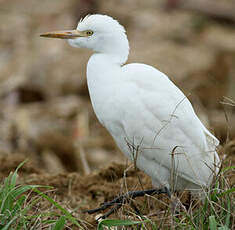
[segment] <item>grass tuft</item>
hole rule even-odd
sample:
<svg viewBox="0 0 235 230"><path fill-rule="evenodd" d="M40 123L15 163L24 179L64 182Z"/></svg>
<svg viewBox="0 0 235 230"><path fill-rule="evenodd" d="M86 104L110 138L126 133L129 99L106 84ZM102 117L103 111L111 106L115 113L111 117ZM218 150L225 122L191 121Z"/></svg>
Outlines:
<svg viewBox="0 0 235 230"><path fill-rule="evenodd" d="M48 186L34 185L17 185L17 181L18 171L23 165L25 162L24 160L17 168L13 173L11 172L8 177L5 178L4 181L0 186L0 230L22 230L39 229L60 230L65 228L67 224L78 227L78 229L85 229L85 224L80 221L82 224L79 223L77 219L73 217L71 213L54 200L44 193L38 190L38 188L52 188ZM37 206L37 205L44 200L49 202L51 206L57 209L53 212L41 212Z"/></svg>
<svg viewBox="0 0 235 230"><path fill-rule="evenodd" d="M176 213L172 214L171 206L155 197L146 197L144 203L142 201L140 211L141 215L136 215L134 210L131 205L126 204L121 210L116 219L108 219L102 220L98 223L97 230L103 230L132 229L141 230L178 229L186 229L195 230L199 229L206 230L227 230L235 228L235 223L233 203L235 188L231 186L229 179L234 172L235 168L234 166L223 167L213 185L206 194L206 198L201 202L197 200L192 200L187 204L187 208L179 208ZM9 174L0 185L0 230L14 230L47 229L51 230L74 229L90 229L85 221L74 217L70 211L63 207L57 202L44 192L38 190L52 187L37 185L21 185L17 184L18 170L22 167L25 162L22 162L15 171ZM161 202L167 208L163 211L154 209L154 202ZM41 207L46 201L50 207L45 209ZM138 206L138 203L134 205Z"/></svg>

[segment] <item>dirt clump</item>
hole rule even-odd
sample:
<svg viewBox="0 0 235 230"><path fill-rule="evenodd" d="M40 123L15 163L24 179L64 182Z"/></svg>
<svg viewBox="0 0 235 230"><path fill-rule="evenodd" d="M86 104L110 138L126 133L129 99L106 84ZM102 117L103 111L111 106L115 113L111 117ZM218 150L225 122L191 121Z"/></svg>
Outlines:
<svg viewBox="0 0 235 230"><path fill-rule="evenodd" d="M24 182L24 183L52 186L53 188L53 193L57 201L62 203L73 209L79 207L77 214L80 218L90 222L94 224L96 223L94 215L89 215L83 212L86 210L91 209L98 207L101 203L109 201L113 199L117 196L132 190L142 190L139 180L144 180L144 189L151 188L151 181L149 177L141 171L137 170L131 169L126 172L124 178L124 172L127 166L117 163L113 163L103 169L92 173L86 176L83 176L77 173L63 173L52 175L47 173L35 174L30 174Z"/></svg>

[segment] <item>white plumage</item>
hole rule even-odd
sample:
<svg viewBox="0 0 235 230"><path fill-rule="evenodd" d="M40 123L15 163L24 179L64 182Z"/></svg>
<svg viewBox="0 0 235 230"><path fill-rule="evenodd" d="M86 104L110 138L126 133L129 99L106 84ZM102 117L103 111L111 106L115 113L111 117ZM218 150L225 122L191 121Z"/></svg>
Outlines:
<svg viewBox="0 0 235 230"><path fill-rule="evenodd" d="M161 187L165 186L170 188L172 181L171 173L173 169L175 173L174 182L174 189L178 190L187 189L195 192L210 185L214 174L218 173L219 162L219 158L216 152L216 148L219 142L203 125L195 113L190 102L186 97L174 84L167 76L151 66L137 63L124 65L128 57L129 51L128 41L123 27L115 20L108 16L102 15L90 15L79 22L75 32L70 32L70 34L80 33L76 37L72 37L69 42L72 46L89 48L95 52L91 57L87 66L87 78L89 91L93 107L99 121L108 130L123 153L131 160L136 160L137 167L144 171L150 176L155 187ZM49 37L61 37L54 34L49 34L43 35ZM67 35L60 38L70 38L69 32L65 32ZM174 154L174 165L172 159L172 154Z"/></svg>

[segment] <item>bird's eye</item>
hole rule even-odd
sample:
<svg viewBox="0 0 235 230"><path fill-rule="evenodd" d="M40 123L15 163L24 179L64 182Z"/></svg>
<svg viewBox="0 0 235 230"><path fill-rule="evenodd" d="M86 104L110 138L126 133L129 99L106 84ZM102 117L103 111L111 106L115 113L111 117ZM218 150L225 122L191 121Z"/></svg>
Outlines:
<svg viewBox="0 0 235 230"><path fill-rule="evenodd" d="M93 33L93 31L89 30L87 30L86 33L87 36L91 36Z"/></svg>

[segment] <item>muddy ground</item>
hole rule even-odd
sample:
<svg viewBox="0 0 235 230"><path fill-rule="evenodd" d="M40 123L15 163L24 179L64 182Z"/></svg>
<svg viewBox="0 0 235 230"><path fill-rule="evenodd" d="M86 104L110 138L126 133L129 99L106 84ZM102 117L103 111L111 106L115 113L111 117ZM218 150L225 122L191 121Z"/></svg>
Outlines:
<svg viewBox="0 0 235 230"><path fill-rule="evenodd" d="M115 17L126 27L131 49L128 62L141 62L152 65L164 72L188 95L203 123L221 140L220 155L228 166L235 162L235 106L232 105L235 100L235 34L233 17L211 14L196 7L183 7L175 1L106 0L69 0L65 1L33 0L0 0L0 7L0 80L0 178L7 176L22 160L29 159L20 172L20 182L51 185L55 188L55 196L57 200L72 209L78 207L78 217L95 224L95 215L85 215L82 210L95 207L100 203L111 199L124 191L151 187L151 180L141 172L132 168L128 169L131 165L117 148L109 134L98 122L91 107L85 76L86 65L91 51L74 49L62 40L41 39L38 34L48 31L74 28L79 18L89 13L103 13ZM164 198L159 197L149 215L159 213L166 207ZM226 6L231 3L230 11L235 9L233 2L228 0L214 2L221 2ZM182 199L187 202L187 195Z"/></svg>

